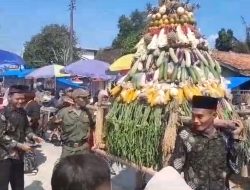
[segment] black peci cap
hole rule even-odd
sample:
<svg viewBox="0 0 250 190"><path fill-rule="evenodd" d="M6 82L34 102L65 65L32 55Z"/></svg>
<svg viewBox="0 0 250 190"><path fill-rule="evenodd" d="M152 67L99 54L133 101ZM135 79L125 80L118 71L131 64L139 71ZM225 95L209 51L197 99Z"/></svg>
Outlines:
<svg viewBox="0 0 250 190"><path fill-rule="evenodd" d="M215 110L217 109L218 99L216 98L211 97L207 96L193 96L192 103L192 108L196 108L207 109Z"/></svg>

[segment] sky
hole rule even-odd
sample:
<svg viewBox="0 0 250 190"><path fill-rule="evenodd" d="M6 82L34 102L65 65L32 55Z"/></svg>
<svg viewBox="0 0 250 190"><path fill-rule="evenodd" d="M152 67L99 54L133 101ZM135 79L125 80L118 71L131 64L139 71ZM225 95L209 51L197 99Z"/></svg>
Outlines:
<svg viewBox="0 0 250 190"><path fill-rule="evenodd" d="M49 24L69 24L69 15L68 6L69 0L0 0L0 49L11 51L21 55L24 49L24 43L30 40L32 36L40 32L42 27ZM76 33L80 47L97 49L110 46L118 31L117 24L119 17L124 14L129 15L134 9L144 10L147 3L150 3L156 5L159 0L76 0L77 6L75 13L75 18L74 29ZM191 0L191 2L199 2L201 8L196 12L196 16L199 28L203 34L207 37L213 48L218 31L222 28L230 28L234 31L235 37L241 40L245 40L245 28L242 23L241 16L245 18L246 22L250 24L250 16L249 12L250 8L250 0Z"/></svg>

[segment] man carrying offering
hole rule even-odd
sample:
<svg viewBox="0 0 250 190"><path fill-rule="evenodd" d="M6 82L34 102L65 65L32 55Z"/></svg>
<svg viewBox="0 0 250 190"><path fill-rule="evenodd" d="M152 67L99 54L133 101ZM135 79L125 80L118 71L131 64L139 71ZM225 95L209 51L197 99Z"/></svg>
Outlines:
<svg viewBox="0 0 250 190"><path fill-rule="evenodd" d="M214 125L214 121L217 116L216 112L217 108L218 99L205 96L194 96L192 103L192 128L183 128L179 133L176 140L175 149L170 163L179 173L184 172L184 178L187 183L192 189L203 190L225 190L229 189L229 175L233 173L239 173L240 167L241 166L239 158L239 135L244 127L240 121L231 122L229 125L220 125L223 127L217 127Z"/></svg>

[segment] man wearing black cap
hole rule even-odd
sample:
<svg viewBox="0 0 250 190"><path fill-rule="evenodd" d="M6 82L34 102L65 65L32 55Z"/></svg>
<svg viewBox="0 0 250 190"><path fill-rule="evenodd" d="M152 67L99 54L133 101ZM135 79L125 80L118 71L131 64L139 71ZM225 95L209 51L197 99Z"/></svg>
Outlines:
<svg viewBox="0 0 250 190"><path fill-rule="evenodd" d="M176 140L175 149L170 163L179 173L184 172L184 177L189 186L193 189L200 190L225 190L229 189L229 182L228 178L231 173L239 173L240 167L238 154L239 150L239 135L243 127L241 121L235 121L233 127L232 125L222 128L215 128L214 121L217 116L216 112L218 99L204 96L194 96L192 103L192 128L183 128L179 133Z"/></svg>
<svg viewBox="0 0 250 190"><path fill-rule="evenodd" d="M27 90L26 86L19 85L15 85L10 87L9 92L9 103L0 114L0 190L8 190L8 184L10 183L13 190L24 190L24 174L23 153L31 151L31 147L27 146L24 142L26 137L32 139L38 143L42 142L42 139L38 137L34 134L29 126L28 119L26 113L23 108L25 101L25 93Z"/></svg>

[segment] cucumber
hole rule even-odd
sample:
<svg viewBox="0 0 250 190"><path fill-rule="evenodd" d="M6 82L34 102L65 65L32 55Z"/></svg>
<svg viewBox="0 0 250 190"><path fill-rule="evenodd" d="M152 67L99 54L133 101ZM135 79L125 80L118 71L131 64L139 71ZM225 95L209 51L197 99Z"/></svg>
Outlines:
<svg viewBox="0 0 250 190"><path fill-rule="evenodd" d="M178 66L175 65L174 68L174 70L171 77L171 82L175 82L176 78L177 78L178 70Z"/></svg>
<svg viewBox="0 0 250 190"><path fill-rule="evenodd" d="M163 77L166 82L168 78L168 65L169 59L169 55L167 52L165 59L164 64L163 62L164 66L164 77Z"/></svg>
<svg viewBox="0 0 250 190"><path fill-rule="evenodd" d="M215 78L220 80L220 75L216 72L214 68L210 66L209 69L211 73L212 73Z"/></svg>
<svg viewBox="0 0 250 190"><path fill-rule="evenodd" d="M182 69L179 65L177 75L177 81L180 81L181 79L181 73Z"/></svg>
<svg viewBox="0 0 250 190"><path fill-rule="evenodd" d="M197 81L197 82L201 81L201 78L199 73L195 68L194 66L191 66L191 68L193 71L196 77Z"/></svg>
<svg viewBox="0 0 250 190"><path fill-rule="evenodd" d="M163 80L164 78L165 67L165 63L162 63L159 68L159 73L160 71L159 76L159 80Z"/></svg>
<svg viewBox="0 0 250 190"><path fill-rule="evenodd" d="M212 58L208 52L204 51L202 52L204 56L205 57L206 57L208 62L211 67L215 67L215 64Z"/></svg>
<svg viewBox="0 0 250 190"><path fill-rule="evenodd" d="M185 66L184 69L184 81L188 80L189 79L188 72Z"/></svg>
<svg viewBox="0 0 250 190"><path fill-rule="evenodd" d="M197 79L195 74L191 67L186 67L188 72L188 73L192 79L194 83L197 83Z"/></svg>
<svg viewBox="0 0 250 190"><path fill-rule="evenodd" d="M214 60L215 64L215 68L218 73L221 74L222 70L219 62L216 61L218 60Z"/></svg>
<svg viewBox="0 0 250 190"><path fill-rule="evenodd" d="M208 80L209 76L209 71L208 66L207 68L204 64L204 72L206 80ZM202 65L203 65L203 64L202 63Z"/></svg>
<svg viewBox="0 0 250 190"><path fill-rule="evenodd" d="M186 71L185 67L181 67L182 71L181 69L181 80L179 81L184 82L186 79Z"/></svg>

